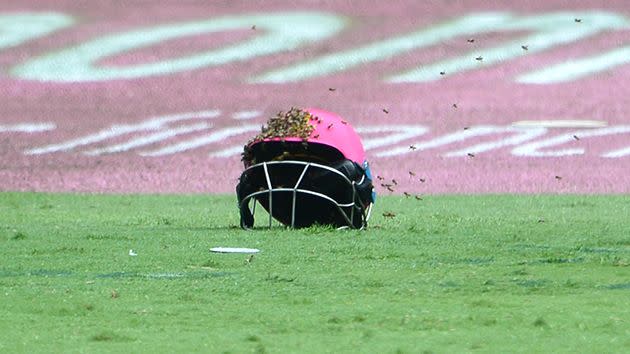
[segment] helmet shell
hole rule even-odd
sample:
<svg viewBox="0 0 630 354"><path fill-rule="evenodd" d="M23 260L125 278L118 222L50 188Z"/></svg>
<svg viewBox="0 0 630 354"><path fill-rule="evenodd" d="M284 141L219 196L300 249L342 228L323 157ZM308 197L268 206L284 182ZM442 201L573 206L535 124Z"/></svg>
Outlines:
<svg viewBox="0 0 630 354"><path fill-rule="evenodd" d="M338 114L316 108L308 108L304 110L319 119L313 119L308 122L314 127L312 132L306 141L310 143L326 145L335 149L341 153L345 158L355 162L361 166L364 166L366 159L365 151L359 136L350 123L344 120ZM304 139L297 137L285 137L283 138L272 138L266 139L253 143L252 145L262 142L284 141L289 142L303 142Z"/></svg>

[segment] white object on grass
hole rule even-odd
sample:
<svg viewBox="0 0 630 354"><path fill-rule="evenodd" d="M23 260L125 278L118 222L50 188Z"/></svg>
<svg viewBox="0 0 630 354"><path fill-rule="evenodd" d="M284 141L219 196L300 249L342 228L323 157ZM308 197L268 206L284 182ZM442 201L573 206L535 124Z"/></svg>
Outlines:
<svg viewBox="0 0 630 354"><path fill-rule="evenodd" d="M129 251L129 256L137 256L137 253L133 251L135 250L131 249Z"/></svg>
<svg viewBox="0 0 630 354"><path fill-rule="evenodd" d="M221 247L215 247L210 249L211 252L222 253L257 253L261 251L259 249L249 248L241 248Z"/></svg>

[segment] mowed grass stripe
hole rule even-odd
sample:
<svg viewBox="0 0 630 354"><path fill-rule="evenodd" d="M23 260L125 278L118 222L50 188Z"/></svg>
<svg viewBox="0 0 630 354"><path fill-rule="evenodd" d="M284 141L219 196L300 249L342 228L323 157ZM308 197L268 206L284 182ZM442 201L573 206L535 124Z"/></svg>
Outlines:
<svg viewBox="0 0 630 354"><path fill-rule="evenodd" d="M274 352L486 352L628 352L630 348L630 196L525 195L427 196L422 200L394 196L380 197L368 231L337 231L323 226L294 231L276 227L270 230L240 231L234 196L94 195L26 193L0 193L0 323L0 349L6 352ZM214 246L259 248L261 252L252 258L241 254L212 254L208 250Z"/></svg>

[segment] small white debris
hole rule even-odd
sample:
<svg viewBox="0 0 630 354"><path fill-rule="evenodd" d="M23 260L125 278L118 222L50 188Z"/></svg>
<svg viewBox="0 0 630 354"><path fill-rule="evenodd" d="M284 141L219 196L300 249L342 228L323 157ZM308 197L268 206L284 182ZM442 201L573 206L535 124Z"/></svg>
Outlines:
<svg viewBox="0 0 630 354"><path fill-rule="evenodd" d="M248 253L248 254L261 252L260 251L259 249L249 248L240 248L220 247L216 247L210 249L211 252L220 253Z"/></svg>
<svg viewBox="0 0 630 354"><path fill-rule="evenodd" d="M131 249L129 251L129 256L137 256L137 253L133 251L135 250Z"/></svg>

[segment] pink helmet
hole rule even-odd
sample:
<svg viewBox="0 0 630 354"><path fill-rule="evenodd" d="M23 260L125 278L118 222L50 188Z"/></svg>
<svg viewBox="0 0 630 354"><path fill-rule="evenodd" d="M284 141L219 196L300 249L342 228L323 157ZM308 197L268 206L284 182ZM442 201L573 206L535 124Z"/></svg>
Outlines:
<svg viewBox="0 0 630 354"><path fill-rule="evenodd" d="M255 139L245 148L254 149L256 144L273 142L308 143L324 145L336 150L340 153L343 158L353 161L363 166L366 162L365 153L360 137L349 123L336 114L325 110L314 108L308 108L303 110L311 114L311 119L308 120L308 124L313 127L309 136L305 137L292 136L274 137L259 139ZM244 158L246 167L251 162Z"/></svg>
<svg viewBox="0 0 630 354"><path fill-rule="evenodd" d="M348 122L337 114L320 109L309 108L303 110L293 109L285 114L281 112L276 119L273 132L267 127L246 145L243 159L246 169L241 176L237 191L241 216L241 226L248 228L253 226L253 216L248 207L250 200L258 201L270 213L270 219L275 218L286 225L300 227L316 223L361 228L366 225L370 210L375 198L370 171L360 137Z"/></svg>

